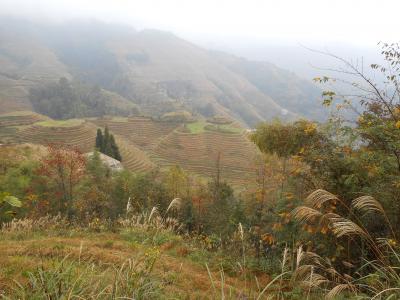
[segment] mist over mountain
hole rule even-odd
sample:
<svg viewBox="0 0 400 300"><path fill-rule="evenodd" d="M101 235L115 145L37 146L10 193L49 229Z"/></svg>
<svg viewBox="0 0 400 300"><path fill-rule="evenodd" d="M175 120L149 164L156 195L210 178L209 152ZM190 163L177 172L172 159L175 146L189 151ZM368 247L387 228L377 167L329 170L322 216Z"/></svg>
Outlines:
<svg viewBox="0 0 400 300"><path fill-rule="evenodd" d="M323 69L331 69L340 67L341 63L333 58L317 52L325 52L333 54L352 62L360 64L362 63L367 67L372 63L382 63L382 57L379 53L380 47L378 44L379 40L372 43L360 44L357 45L346 42L320 41L304 41L273 39L241 38L226 37L220 40L216 37L205 36L198 36L191 39L200 45L208 49L222 51L243 57L249 60L262 61L267 61L274 64L278 67L293 72L298 76L306 80L311 82L314 77L322 76L330 72ZM368 72L368 67L364 70Z"/></svg>
<svg viewBox="0 0 400 300"><path fill-rule="evenodd" d="M260 121L277 117L285 119L304 117L315 119L323 119L324 113L319 104L321 91L314 84L268 62L249 60L225 53L206 50L168 32L153 30L144 30L138 31L129 26L93 21L74 20L62 23L38 23L15 18L1 17L0 24L0 112L30 109L38 110L38 106L33 103L32 89L45 87L52 82L57 82L63 77L73 85L84 86L81 91L96 89L102 96L100 114L140 114L158 117L174 111L186 111L206 117L222 115L235 119L248 126L252 126ZM85 109L95 108L99 106L95 96L85 102ZM52 92L45 91L47 101L61 97L53 86ZM82 99L79 94L73 99ZM77 105L83 104L77 100Z"/></svg>

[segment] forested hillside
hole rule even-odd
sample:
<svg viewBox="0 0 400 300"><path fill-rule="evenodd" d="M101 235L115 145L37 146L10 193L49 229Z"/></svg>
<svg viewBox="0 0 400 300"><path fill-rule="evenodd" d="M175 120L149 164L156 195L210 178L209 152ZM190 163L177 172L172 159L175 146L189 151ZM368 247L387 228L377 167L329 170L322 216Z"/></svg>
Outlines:
<svg viewBox="0 0 400 300"><path fill-rule="evenodd" d="M136 105L130 102L116 94L101 89L98 85L94 86L87 84L83 84L79 82L71 82L63 77L57 82L49 82L42 85L31 88L29 92L29 98L33 108L37 112L56 119L64 119L84 117L95 117L107 115L115 115L128 116L137 115L139 112Z"/></svg>

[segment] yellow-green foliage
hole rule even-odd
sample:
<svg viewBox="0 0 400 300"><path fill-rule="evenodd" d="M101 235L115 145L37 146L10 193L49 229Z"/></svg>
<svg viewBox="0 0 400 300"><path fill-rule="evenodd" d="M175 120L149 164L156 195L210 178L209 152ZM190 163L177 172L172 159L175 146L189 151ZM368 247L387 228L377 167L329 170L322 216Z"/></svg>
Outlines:
<svg viewBox="0 0 400 300"><path fill-rule="evenodd" d="M70 119L68 120L53 120L41 121L34 124L38 126L51 127L69 127L81 125L84 121L81 119Z"/></svg>
<svg viewBox="0 0 400 300"><path fill-rule="evenodd" d="M202 121L200 121L196 122L188 123L186 126L190 133L196 134L204 132L206 124L206 123Z"/></svg>

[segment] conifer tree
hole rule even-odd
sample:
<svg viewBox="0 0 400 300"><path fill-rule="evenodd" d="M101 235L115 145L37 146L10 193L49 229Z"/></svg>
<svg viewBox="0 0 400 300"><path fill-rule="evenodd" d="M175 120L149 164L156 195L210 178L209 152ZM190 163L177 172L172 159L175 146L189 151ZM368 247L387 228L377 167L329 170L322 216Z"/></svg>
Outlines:
<svg viewBox="0 0 400 300"><path fill-rule="evenodd" d="M119 149L116 143L113 135L111 133L110 138L110 145L112 153L112 157L120 161L122 160L122 158L120 154Z"/></svg>
<svg viewBox="0 0 400 300"><path fill-rule="evenodd" d="M115 139L113 135L109 133L109 130L107 126L106 126L104 130L104 135L102 134L102 130L100 129L97 130L96 143L96 149L100 152L116 159L120 161L122 160L121 153L120 155L119 149L115 141Z"/></svg>
<svg viewBox="0 0 400 300"><path fill-rule="evenodd" d="M110 135L108 127L106 125L104 132L103 148L102 151L103 153L109 156L112 156L112 152L111 145Z"/></svg>
<svg viewBox="0 0 400 300"><path fill-rule="evenodd" d="M103 135L101 129L97 129L96 141L95 146L98 151L102 151L103 149Z"/></svg>

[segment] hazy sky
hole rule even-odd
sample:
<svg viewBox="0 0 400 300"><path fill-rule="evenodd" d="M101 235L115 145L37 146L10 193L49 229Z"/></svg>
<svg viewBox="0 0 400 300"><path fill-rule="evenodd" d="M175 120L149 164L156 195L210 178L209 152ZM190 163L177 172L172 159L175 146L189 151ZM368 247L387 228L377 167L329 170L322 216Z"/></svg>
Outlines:
<svg viewBox="0 0 400 300"><path fill-rule="evenodd" d="M60 20L71 18L95 18L108 21L132 24L135 28L154 28L172 31L183 37L240 38L272 39L290 40L298 42L309 41L330 41L351 43L357 45L371 45L380 40L389 41L395 41L399 38L400 19L398 15L400 8L400 0L246 0L0 0L0 12L6 14L23 15Z"/></svg>

